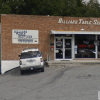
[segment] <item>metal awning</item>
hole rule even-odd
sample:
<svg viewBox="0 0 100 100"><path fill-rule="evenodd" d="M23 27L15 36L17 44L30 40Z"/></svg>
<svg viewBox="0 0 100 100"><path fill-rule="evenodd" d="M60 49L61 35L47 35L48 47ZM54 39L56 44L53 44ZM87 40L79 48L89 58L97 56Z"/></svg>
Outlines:
<svg viewBox="0 0 100 100"><path fill-rule="evenodd" d="M55 30L51 30L51 33L49 34L94 34L92 35L99 34L100 36L100 31L64 31L60 30L62 31L58 30L57 31Z"/></svg>

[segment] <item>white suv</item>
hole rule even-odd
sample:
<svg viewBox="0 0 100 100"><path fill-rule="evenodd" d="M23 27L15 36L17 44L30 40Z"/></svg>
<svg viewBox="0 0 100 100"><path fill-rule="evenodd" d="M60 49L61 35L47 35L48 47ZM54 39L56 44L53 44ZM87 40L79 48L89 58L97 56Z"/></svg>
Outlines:
<svg viewBox="0 0 100 100"><path fill-rule="evenodd" d="M41 56L42 52L41 54L37 48L33 48L29 49L24 49L21 54L20 56L19 54L20 60L19 64L20 62L20 70L22 75L25 69L26 70L30 69L31 70L36 69L40 69L42 73L43 71L44 73L44 63L42 55Z"/></svg>

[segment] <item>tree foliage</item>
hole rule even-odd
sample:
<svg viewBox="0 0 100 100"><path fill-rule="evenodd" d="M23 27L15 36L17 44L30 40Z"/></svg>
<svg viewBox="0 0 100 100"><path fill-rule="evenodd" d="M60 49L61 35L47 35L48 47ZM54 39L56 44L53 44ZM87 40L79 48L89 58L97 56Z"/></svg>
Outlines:
<svg viewBox="0 0 100 100"><path fill-rule="evenodd" d="M97 0L91 0L87 3L86 3L81 0L0 0L0 14L17 14L34 15L43 15L60 16L64 16L81 17L100 17L100 5Z"/></svg>

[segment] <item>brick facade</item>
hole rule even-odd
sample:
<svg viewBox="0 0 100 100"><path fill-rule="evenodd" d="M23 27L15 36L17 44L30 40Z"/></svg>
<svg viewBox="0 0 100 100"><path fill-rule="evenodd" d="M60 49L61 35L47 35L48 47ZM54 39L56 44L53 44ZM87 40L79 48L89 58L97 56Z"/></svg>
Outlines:
<svg viewBox="0 0 100 100"><path fill-rule="evenodd" d="M100 31L100 25L94 25L92 22L94 20L98 20L100 23L100 18L92 18L86 17L88 18L72 17L56 16L44 16L28 15L12 15L2 14L1 17L1 40L2 56L2 60L17 60L19 59L18 55L20 55L22 50L26 48L31 48L35 47L39 48L40 51L44 53L43 55L44 59L47 59L47 55L49 54L49 42L50 30L56 30L73 31L80 31L81 28L85 29L85 31ZM39 30L39 44L13 44L12 41L12 29L16 29L33 30ZM91 20L91 24L70 24L58 23L60 17L61 18L64 20L75 20L84 19L82 20L90 22ZM52 61L54 58L54 52L50 52L52 53L51 55ZM98 22L97 24L99 24Z"/></svg>

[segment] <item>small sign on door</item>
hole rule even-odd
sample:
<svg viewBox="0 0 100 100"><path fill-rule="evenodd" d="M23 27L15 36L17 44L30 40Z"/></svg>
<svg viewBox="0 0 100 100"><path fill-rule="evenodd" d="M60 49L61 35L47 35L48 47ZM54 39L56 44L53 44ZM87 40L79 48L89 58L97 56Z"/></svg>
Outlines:
<svg viewBox="0 0 100 100"><path fill-rule="evenodd" d="M75 54L77 54L77 45L75 45L74 50Z"/></svg>

